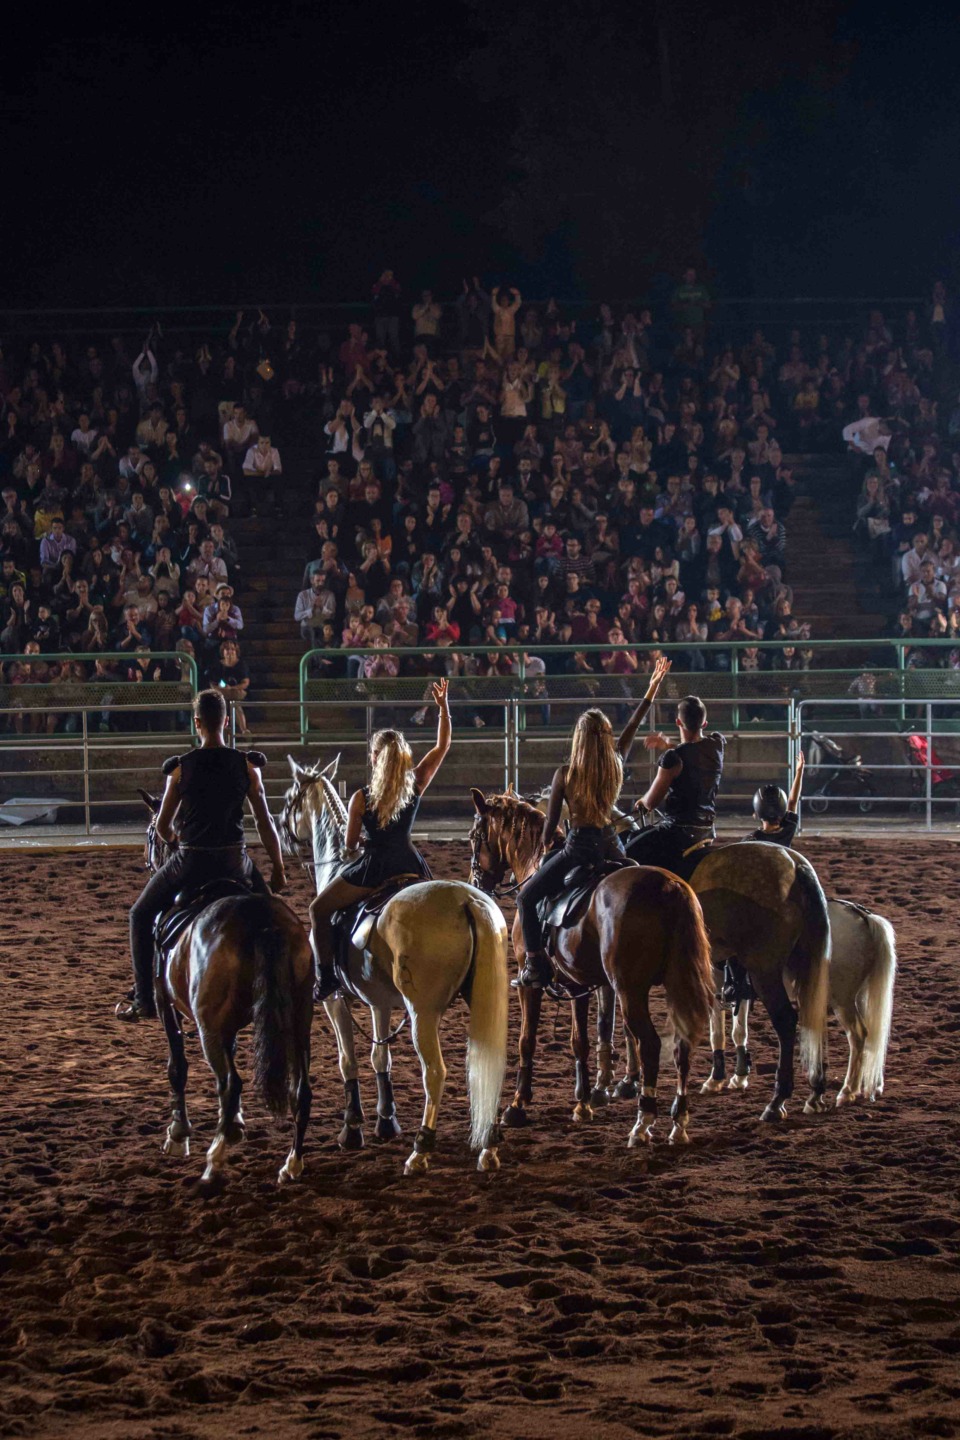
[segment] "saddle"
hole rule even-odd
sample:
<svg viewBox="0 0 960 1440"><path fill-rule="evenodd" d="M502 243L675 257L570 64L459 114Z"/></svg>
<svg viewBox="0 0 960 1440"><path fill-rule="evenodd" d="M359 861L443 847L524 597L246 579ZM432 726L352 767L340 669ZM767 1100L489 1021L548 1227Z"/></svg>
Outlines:
<svg viewBox="0 0 960 1440"><path fill-rule="evenodd" d="M602 880L633 862L621 860L608 859L595 866L586 864L574 865L564 876L563 888L559 896L546 898L538 905L538 914L545 930L552 928L561 929L569 928L578 923L585 913L595 890Z"/></svg>
<svg viewBox="0 0 960 1440"><path fill-rule="evenodd" d="M173 906L158 917L154 929L155 949L158 961L169 953L185 931L204 909L219 899L235 897L247 897L253 892L247 883L227 878L210 880L198 889L179 892L174 899Z"/></svg>
<svg viewBox="0 0 960 1440"><path fill-rule="evenodd" d="M334 913L330 918L339 942L336 948L335 965L341 979L346 980L351 947L362 951L366 948L379 916L387 904L396 894L421 880L421 876L414 874L393 876L386 884L355 905Z"/></svg>

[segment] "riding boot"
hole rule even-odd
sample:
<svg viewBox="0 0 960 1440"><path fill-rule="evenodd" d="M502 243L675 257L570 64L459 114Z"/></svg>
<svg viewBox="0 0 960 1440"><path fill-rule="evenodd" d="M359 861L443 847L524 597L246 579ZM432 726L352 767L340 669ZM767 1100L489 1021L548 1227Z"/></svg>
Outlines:
<svg viewBox="0 0 960 1440"><path fill-rule="evenodd" d="M745 997L746 981L746 975L741 965L734 958L727 962L724 971L724 978L720 996L722 1002L736 1008Z"/></svg>
<svg viewBox="0 0 960 1440"><path fill-rule="evenodd" d="M138 1022L142 1019L157 1019L157 1013L156 1007L152 997L148 1000L136 996L128 1002L120 1002L115 1008L115 1017L122 1021L131 1023Z"/></svg>
<svg viewBox="0 0 960 1440"><path fill-rule="evenodd" d="M527 954L517 982L520 988L542 989L554 980L554 968L545 950L540 949Z"/></svg>
<svg viewBox="0 0 960 1440"><path fill-rule="evenodd" d="M315 1003L321 1003L335 995L340 987L340 981L336 969L332 947L328 944L322 942L315 928L314 937L317 957L316 970L316 977L313 997Z"/></svg>

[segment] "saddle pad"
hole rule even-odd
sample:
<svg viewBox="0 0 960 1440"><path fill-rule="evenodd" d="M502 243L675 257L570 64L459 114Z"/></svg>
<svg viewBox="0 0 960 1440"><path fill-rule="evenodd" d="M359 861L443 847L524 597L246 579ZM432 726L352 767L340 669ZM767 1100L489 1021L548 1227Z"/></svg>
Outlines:
<svg viewBox="0 0 960 1440"><path fill-rule="evenodd" d="M389 901L400 891L421 880L419 875L410 874L392 877L387 883L357 905L334 915L332 919L336 932L345 938L347 943L344 952L337 954L337 968L344 974L349 958L350 947L362 950L366 948L377 919Z"/></svg>
<svg viewBox="0 0 960 1440"><path fill-rule="evenodd" d="M209 881L196 891L179 893L175 898L173 907L158 918L154 929L155 943L158 954L165 954L170 951L186 929L204 909L219 899L241 896L246 897L252 893L250 887L242 882L225 878Z"/></svg>

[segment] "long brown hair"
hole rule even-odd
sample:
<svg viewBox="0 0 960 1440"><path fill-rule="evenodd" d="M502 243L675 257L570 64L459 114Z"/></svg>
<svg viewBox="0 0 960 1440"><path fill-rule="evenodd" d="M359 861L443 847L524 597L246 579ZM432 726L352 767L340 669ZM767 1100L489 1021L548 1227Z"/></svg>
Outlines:
<svg viewBox="0 0 960 1440"><path fill-rule="evenodd" d="M612 809L620 793L624 779L622 759L617 749L612 727L606 715L600 709L590 708L580 716L575 727L566 775L566 792L569 807L579 822L598 826L610 823Z"/></svg>
<svg viewBox="0 0 960 1440"><path fill-rule="evenodd" d="M369 804L381 826L386 826L396 818L414 796L415 772L412 752L403 734L397 730L387 729L375 733L371 747L373 771L368 791Z"/></svg>

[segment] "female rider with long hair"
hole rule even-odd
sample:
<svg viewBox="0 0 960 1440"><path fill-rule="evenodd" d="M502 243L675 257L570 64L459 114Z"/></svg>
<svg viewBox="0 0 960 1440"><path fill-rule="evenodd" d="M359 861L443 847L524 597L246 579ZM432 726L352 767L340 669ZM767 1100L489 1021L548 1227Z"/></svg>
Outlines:
<svg viewBox="0 0 960 1440"><path fill-rule="evenodd" d="M356 791L349 801L345 845L348 860L334 879L316 896L310 908L312 938L317 962L316 1000L327 999L339 986L335 968L335 939L331 916L346 909L383 887L392 877L410 874L425 880L431 878L430 869L410 838L421 798L437 772L451 745L451 722L447 694L448 683L445 677L432 686L433 697L439 708L437 743L417 765L403 733L389 728L374 734L370 754L372 773L370 784ZM357 854L362 832L366 840L362 852Z"/></svg>
<svg viewBox="0 0 960 1440"><path fill-rule="evenodd" d="M662 656L657 661L644 696L617 740L607 716L594 707L580 715L574 730L569 761L554 773L543 833L544 851L549 852L557 832L565 801L570 818L570 829L562 848L546 857L517 895L526 957L518 982L522 987L541 988L552 980L553 968L545 950L542 926L537 911L539 902L560 893L566 872L576 865L594 866L606 858L626 858L612 824L613 809L623 786L624 766L638 728L653 703L671 664Z"/></svg>

